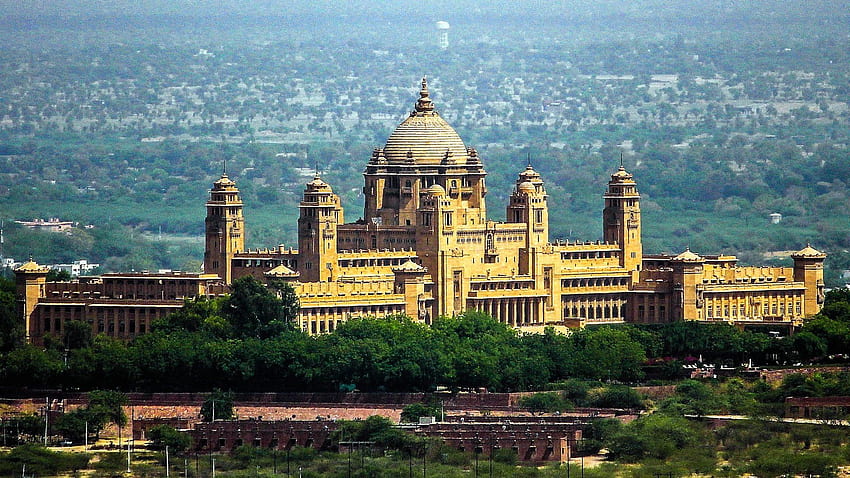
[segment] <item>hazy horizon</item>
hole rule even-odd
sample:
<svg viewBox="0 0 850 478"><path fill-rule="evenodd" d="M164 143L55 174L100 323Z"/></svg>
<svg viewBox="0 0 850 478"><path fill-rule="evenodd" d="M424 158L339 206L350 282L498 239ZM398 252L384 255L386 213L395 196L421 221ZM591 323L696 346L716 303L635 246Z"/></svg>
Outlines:
<svg viewBox="0 0 850 478"><path fill-rule="evenodd" d="M5 16L34 16L117 15L176 14L193 16L224 15L302 15L306 14L325 15L373 15L377 14L408 15L414 22L418 15L429 20L435 17L458 15L516 15L530 18L553 16L590 16L602 14L636 14L642 16L652 16L654 7L662 7L666 10L688 16L704 12L727 12L755 10L771 15L781 15L786 11L804 7L806 11L812 12L823 9L845 9L847 2L830 0L810 1L769 0L744 2L729 0L700 0L682 1L645 0L637 1L615 0L560 0L556 1L520 0L508 3L492 0L477 1L465 0L434 0L427 2L399 2L388 0L357 0L345 2L298 0L252 0L248 1L230 0L90 0L58 0L27 2L0 0L0 11Z"/></svg>

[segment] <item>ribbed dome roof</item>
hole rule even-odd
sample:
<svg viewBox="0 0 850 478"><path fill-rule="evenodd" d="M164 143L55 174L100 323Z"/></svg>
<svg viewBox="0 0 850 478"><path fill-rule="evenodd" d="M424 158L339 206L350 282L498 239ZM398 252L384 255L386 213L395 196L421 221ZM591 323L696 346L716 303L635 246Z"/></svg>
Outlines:
<svg viewBox="0 0 850 478"><path fill-rule="evenodd" d="M23 264L14 271L19 272L32 272L45 273L49 271L49 268L41 266L35 262L31 258L29 261Z"/></svg>
<svg viewBox="0 0 850 478"><path fill-rule="evenodd" d="M517 186L517 189L519 192L532 193L534 192L536 188L535 188L534 184L528 181L524 181Z"/></svg>
<svg viewBox="0 0 850 478"><path fill-rule="evenodd" d="M809 243L805 248L792 254L791 257L794 258L825 258L826 254L813 248Z"/></svg>
<svg viewBox="0 0 850 478"><path fill-rule="evenodd" d="M419 98L414 109L410 114L395 130L388 139L383 152L388 162L407 162L409 156L415 163L426 164L438 164L445 159L450 159L460 164L465 164L468 157L467 148L455 130L443 119L438 114L429 96L426 79L423 78Z"/></svg>

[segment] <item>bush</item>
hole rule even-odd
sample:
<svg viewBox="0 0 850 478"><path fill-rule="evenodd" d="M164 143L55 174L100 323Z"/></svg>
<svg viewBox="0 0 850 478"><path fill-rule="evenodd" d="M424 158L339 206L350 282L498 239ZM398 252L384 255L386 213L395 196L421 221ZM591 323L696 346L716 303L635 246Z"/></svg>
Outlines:
<svg viewBox="0 0 850 478"><path fill-rule="evenodd" d="M418 423L420 417L439 417L441 414L441 410L439 406L435 405L427 405L423 403L412 403L403 408L400 418L402 423Z"/></svg>
<svg viewBox="0 0 850 478"><path fill-rule="evenodd" d="M88 456L83 454L56 452L51 451L40 445L27 444L12 449L9 453L0 455L0 476L16 476L21 473L24 464L29 475L55 475L62 472L75 471L86 468L89 461Z"/></svg>
<svg viewBox="0 0 850 478"><path fill-rule="evenodd" d="M519 402L520 406L526 409L533 414L538 413L548 413L568 410L573 408L571 404L564 400L562 396L556 392L542 392L531 395L522 397Z"/></svg>
<svg viewBox="0 0 850 478"><path fill-rule="evenodd" d="M518 459L517 452L510 448L501 448L493 450L493 461L509 465L516 465Z"/></svg>
<svg viewBox="0 0 850 478"><path fill-rule="evenodd" d="M164 450L167 446L171 452L177 453L188 449L192 441L191 436L186 433L182 433L170 426L166 425L158 425L151 428L148 435L152 443L152 447L156 449Z"/></svg>
<svg viewBox="0 0 850 478"><path fill-rule="evenodd" d="M586 404L591 407L608 408L618 408L639 409L643 409L643 399L640 394L630 387L622 385L613 385L605 388L589 390Z"/></svg>

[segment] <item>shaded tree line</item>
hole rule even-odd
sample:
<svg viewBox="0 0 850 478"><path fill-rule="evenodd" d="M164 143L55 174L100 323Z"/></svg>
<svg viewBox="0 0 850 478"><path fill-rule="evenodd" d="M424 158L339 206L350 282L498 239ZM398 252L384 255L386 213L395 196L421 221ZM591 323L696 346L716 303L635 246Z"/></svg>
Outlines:
<svg viewBox="0 0 850 478"><path fill-rule="evenodd" d="M101 335L92 338L89 323L67 322L63 337L48 336L43 347L8 342L0 364L0 382L13 387L59 387L89 390L96 388L147 391L196 391L217 388L236 391L432 391L439 385L453 389L486 388L492 391L545 390L550 383L573 379L626 382L637 382L647 378L678 378L682 364L701 355L706 362L727 363L810 360L828 353L844 353L850 340L850 292L830 292L824 311L794 335L779 339L757 332L741 331L729 325L686 322L640 326L630 325L593 327L562 334L550 329L541 334L522 334L482 313L473 310L456 317L439 319L429 326L400 315L348 320L331 333L312 337L293 326L299 308L293 289L285 283L272 283L268 288L250 277L236 281L229 297L190 299L181 310L152 324L152 332L127 343ZM9 329L8 316L0 329Z"/></svg>

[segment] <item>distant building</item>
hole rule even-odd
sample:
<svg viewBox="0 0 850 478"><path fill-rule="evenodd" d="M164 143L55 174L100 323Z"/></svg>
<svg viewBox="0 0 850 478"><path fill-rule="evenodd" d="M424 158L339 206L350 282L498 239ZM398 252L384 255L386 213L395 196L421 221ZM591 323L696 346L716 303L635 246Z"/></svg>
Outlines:
<svg viewBox="0 0 850 478"><path fill-rule="evenodd" d="M37 218L30 221L14 221L18 224L20 224L28 228L33 229L51 232L64 232L76 226L75 222L69 221L62 221L57 218L51 218L48 220Z"/></svg>
<svg viewBox="0 0 850 478"><path fill-rule="evenodd" d="M450 28L449 23L444 21L439 21L435 24L438 31L438 42L440 49L444 50L448 49L449 45L448 33Z"/></svg>
<svg viewBox="0 0 850 478"><path fill-rule="evenodd" d="M782 214L778 213L774 213L770 214L770 220L772 224L779 224L782 220Z"/></svg>
<svg viewBox="0 0 850 478"><path fill-rule="evenodd" d="M297 249L281 245L249 251L245 247L246 227L239 188L225 173L214 183L206 205L204 275L108 275L78 280L77 285L45 284L38 265L30 262L18 269L19 296L30 333L36 340L45 333L61 333L63 321L73 317L90 322L94 331L125 338L144 332L154 309L159 316L179 306L181 298L220 292L224 284L249 274L263 281L282 280L292 284L300 300L299 328L311 334L327 333L349 318L405 314L428 325L438 316L451 316L478 309L517 329L537 332L547 326L576 328L594 324L659 323L683 320L730 323L739 326L797 326L820 310L823 299L823 262L826 255L809 246L793 254L794 267L740 267L735 256L700 255L688 250L676 255L646 255L642 250L640 197L634 177L621 166L611 177L604 195L602 241L549 241L548 195L540 174L529 163L518 175L506 208L506 222L487 219L485 169L477 150L466 146L452 127L437 113L424 78L417 102L408 117L392 133L383 147L375 149L364 170L364 217L346 224L340 199L318 175L306 184L300 207ZM192 283L188 289L173 293L169 283ZM116 292L116 280L135 292Z"/></svg>
<svg viewBox="0 0 850 478"><path fill-rule="evenodd" d="M94 263L90 263L86 260L78 260L68 264L55 264L48 266L51 269L68 272L72 277L89 274L100 266L100 264Z"/></svg>

